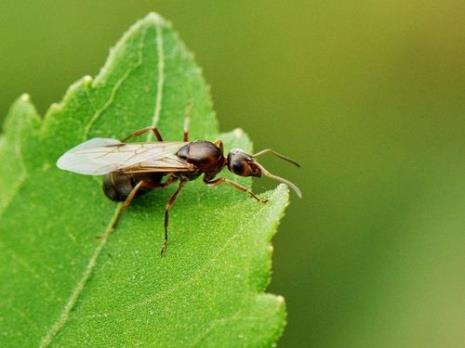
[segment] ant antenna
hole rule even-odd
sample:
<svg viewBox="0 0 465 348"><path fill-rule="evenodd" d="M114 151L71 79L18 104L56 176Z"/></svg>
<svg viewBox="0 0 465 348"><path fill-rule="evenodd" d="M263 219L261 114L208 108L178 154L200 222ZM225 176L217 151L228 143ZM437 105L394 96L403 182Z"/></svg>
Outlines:
<svg viewBox="0 0 465 348"><path fill-rule="evenodd" d="M296 166L296 167L300 167L300 165L295 161L285 156L284 155L273 150L268 148L269 149L265 149L251 156L255 158L264 154L269 153L270 153L281 159L286 161Z"/></svg>
<svg viewBox="0 0 465 348"><path fill-rule="evenodd" d="M262 174L270 178L275 180L286 184L296 193L299 198L302 198L302 193L300 189L293 183L286 179L270 173L261 165L257 163L262 172Z"/></svg>

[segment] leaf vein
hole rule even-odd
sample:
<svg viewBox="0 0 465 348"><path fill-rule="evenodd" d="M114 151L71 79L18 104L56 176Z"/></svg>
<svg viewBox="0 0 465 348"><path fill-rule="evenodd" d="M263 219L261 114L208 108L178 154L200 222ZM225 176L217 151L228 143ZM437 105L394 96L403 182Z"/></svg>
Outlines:
<svg viewBox="0 0 465 348"><path fill-rule="evenodd" d="M193 273L186 279L181 280L172 287L163 291L147 297L136 302L127 304L126 306L118 310L96 314L85 315L83 318L88 319L103 317L128 312L138 307L143 307L156 300L159 300L165 296L173 293L189 285L196 280L209 269L210 271L210 265L220 257L223 252L227 250L232 242L236 239L250 226L249 222L241 225L224 244L203 266ZM256 214L261 214L266 207L264 206L258 210Z"/></svg>
<svg viewBox="0 0 465 348"><path fill-rule="evenodd" d="M98 257L105 246L112 231L115 222L118 217L118 214L121 203L116 208L113 217L102 236L101 240L91 257L82 275L60 314L59 318L55 321L40 342L40 348L44 348L49 346L56 335L64 326L69 319L70 313L77 302L86 284L90 278L96 265ZM84 128L85 130L83 135L86 139L92 126L105 110L110 106L117 91L130 74L135 69L143 63L143 55L142 55L147 29L143 33L139 50L139 57L138 61L132 68L127 70L125 74L118 80L112 90L110 97L100 110L96 112ZM158 70L159 74L158 79L158 86L156 94L156 103L154 116L152 122L155 126L159 118L161 110L163 79L163 49L158 46L163 44L161 36L161 23L157 22L156 29L157 27Z"/></svg>
<svg viewBox="0 0 465 348"><path fill-rule="evenodd" d="M21 173L20 177L19 178L13 185L12 191L7 199L5 204L1 205L0 206L0 221L3 216L4 212L7 210L14 198L20 190L26 181L27 177L26 173Z"/></svg>
<svg viewBox="0 0 465 348"><path fill-rule="evenodd" d="M162 30L161 22L156 20L156 44L158 57L157 72L157 87L155 107L154 112L151 123L152 127L155 127L158 123L160 116L162 108L162 103L164 83L164 71L165 63L164 48ZM149 132L146 139L149 141L153 135L151 132Z"/></svg>
<svg viewBox="0 0 465 348"><path fill-rule="evenodd" d="M241 321L256 321L256 317L245 317L241 314L244 312L239 310L230 316L216 319L210 322L205 331L198 335L193 341L192 347L196 347L213 332L215 328L219 325L232 321L236 320L240 318Z"/></svg>
<svg viewBox="0 0 465 348"><path fill-rule="evenodd" d="M7 209L13 200L16 195L20 190L24 183L25 183L28 176L27 169L24 159L24 156L22 151L21 140L20 136L23 129L23 122L16 129L16 133L14 136L14 147L16 155L22 168L22 171L17 181L15 182L12 190L4 205L2 207L0 204L0 219L2 218L3 214Z"/></svg>
<svg viewBox="0 0 465 348"><path fill-rule="evenodd" d="M90 119L88 123L84 127L83 136L83 140L86 140L91 129L94 124L109 107L111 106L118 91L122 85L127 79L135 69L142 65L143 61L142 54L144 44L147 31L147 28L142 35L139 49L139 53L137 62L130 68L126 70L122 77L118 79L112 89L109 97L100 109L96 110L96 111ZM91 105L95 108L93 103L87 91L87 97Z"/></svg>
<svg viewBox="0 0 465 348"><path fill-rule="evenodd" d="M6 245L0 240L0 245L2 245L6 251L10 256L36 279L39 280L39 284L42 284L44 288L46 288L50 293L53 297L56 297L56 293L54 289L43 279L42 279L37 271L26 261L13 250Z"/></svg>
<svg viewBox="0 0 465 348"><path fill-rule="evenodd" d="M13 307L8 307L31 324L33 328L36 332L40 332L40 330L39 325L35 321L31 319L27 313L25 313L17 308Z"/></svg>
<svg viewBox="0 0 465 348"><path fill-rule="evenodd" d="M52 325L45 335L41 340L39 347L42 348L49 346L56 335L63 327L68 320L71 311L75 305L87 282L89 280L96 265L97 260L107 242L110 235L113 230L114 224L118 216L118 209L117 209L114 214L105 231L101 238L100 242L91 257L83 273L76 286L73 290L62 311L59 317ZM121 204L119 202L118 208Z"/></svg>

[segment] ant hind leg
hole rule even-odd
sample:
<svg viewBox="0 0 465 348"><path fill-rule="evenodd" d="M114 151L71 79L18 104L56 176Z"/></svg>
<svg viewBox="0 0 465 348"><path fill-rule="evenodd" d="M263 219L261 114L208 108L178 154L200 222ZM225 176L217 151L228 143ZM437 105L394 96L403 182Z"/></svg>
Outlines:
<svg viewBox="0 0 465 348"><path fill-rule="evenodd" d="M187 181L181 180L180 181L178 187L168 201L165 207L164 216L164 241L162 245L161 252L161 256L163 256L166 251L167 247L168 239L168 235L169 215L169 211L173 206L180 192L184 186L186 182Z"/></svg>
<svg viewBox="0 0 465 348"><path fill-rule="evenodd" d="M144 186L144 181L140 180L137 184L132 190L123 202L119 204L115 217L111 224L110 229L111 231L115 229L117 226L124 210L129 207L132 202L136 196L140 188ZM98 236L97 239L99 239L103 238L103 236Z"/></svg>
<svg viewBox="0 0 465 348"><path fill-rule="evenodd" d="M188 142L189 140L189 130L190 116L192 109L192 101L189 101L185 109L185 114L183 132L183 140L184 142Z"/></svg>
<svg viewBox="0 0 465 348"><path fill-rule="evenodd" d="M137 137L151 131L157 139L159 142L163 142L162 136L156 127L149 126L135 131L125 138L120 141L123 143L125 143L130 139L134 137Z"/></svg>

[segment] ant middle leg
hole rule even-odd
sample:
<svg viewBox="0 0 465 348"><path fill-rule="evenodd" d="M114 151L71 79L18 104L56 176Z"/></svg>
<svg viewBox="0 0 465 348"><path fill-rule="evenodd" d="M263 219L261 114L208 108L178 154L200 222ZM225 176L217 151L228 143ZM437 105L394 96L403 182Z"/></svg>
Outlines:
<svg viewBox="0 0 465 348"><path fill-rule="evenodd" d="M250 196L259 202L264 203L266 203L268 200L260 198L256 194L246 187L234 181L230 180L226 178L219 178L208 181L204 181L207 185L211 187L215 187L218 186L222 184L226 184L234 188L239 191L249 194Z"/></svg>
<svg viewBox="0 0 465 348"><path fill-rule="evenodd" d="M125 138L120 141L124 143L126 142L130 139L134 137L137 137L151 131L157 139L159 142L163 142L163 140L159 131L156 127L150 126L135 131Z"/></svg>
<svg viewBox="0 0 465 348"><path fill-rule="evenodd" d="M165 188L178 180L178 177L175 176L171 174L172 175L169 175L165 181L166 182L161 183L160 187L163 188Z"/></svg>
<svg viewBox="0 0 465 348"><path fill-rule="evenodd" d="M184 186L187 181L181 179L179 182L178 188L176 190L172 195L168 201L165 207L164 216L164 241L162 245L161 252L161 256L163 256L166 251L167 247L168 239L168 235L169 215L169 211L173 206L180 192Z"/></svg>

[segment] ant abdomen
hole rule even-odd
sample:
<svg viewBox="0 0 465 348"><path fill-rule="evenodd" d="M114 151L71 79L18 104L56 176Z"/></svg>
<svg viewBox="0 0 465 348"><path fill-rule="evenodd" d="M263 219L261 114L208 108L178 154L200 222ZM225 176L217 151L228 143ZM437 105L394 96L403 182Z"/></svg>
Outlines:
<svg viewBox="0 0 465 348"><path fill-rule="evenodd" d="M104 176L102 188L106 196L113 201L124 201L129 195L136 185L142 180L148 184L153 188L160 185L163 174L159 173L137 174L124 174L117 172L113 172ZM137 197L150 189L141 187L137 193Z"/></svg>
<svg viewBox="0 0 465 348"><path fill-rule="evenodd" d="M111 173L104 176L103 182L103 190L106 196L110 199L114 201L124 201L134 187L133 181L131 175L127 175L115 173Z"/></svg>

